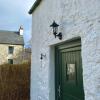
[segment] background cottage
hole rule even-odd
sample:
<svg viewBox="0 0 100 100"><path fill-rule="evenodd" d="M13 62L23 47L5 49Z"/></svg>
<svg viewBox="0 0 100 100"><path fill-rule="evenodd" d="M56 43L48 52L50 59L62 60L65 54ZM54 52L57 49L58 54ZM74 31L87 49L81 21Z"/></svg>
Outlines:
<svg viewBox="0 0 100 100"><path fill-rule="evenodd" d="M23 56L22 53L24 49L24 45L23 34L23 29L21 26L18 32L16 31L17 32L11 31L0 31L0 64L8 63L11 64L17 64L22 63Z"/></svg>

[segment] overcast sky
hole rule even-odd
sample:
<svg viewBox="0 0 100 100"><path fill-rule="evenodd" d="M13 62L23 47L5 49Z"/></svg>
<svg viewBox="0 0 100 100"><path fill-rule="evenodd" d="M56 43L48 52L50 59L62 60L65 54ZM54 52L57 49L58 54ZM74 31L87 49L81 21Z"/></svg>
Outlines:
<svg viewBox="0 0 100 100"><path fill-rule="evenodd" d="M3 30L16 31L19 29L20 25L22 25L24 29L24 32L25 36L24 36L26 41L28 41L30 39L31 29L31 21L32 23L31 18L32 16L28 14L29 9L31 8L35 0L0 0L0 30Z"/></svg>

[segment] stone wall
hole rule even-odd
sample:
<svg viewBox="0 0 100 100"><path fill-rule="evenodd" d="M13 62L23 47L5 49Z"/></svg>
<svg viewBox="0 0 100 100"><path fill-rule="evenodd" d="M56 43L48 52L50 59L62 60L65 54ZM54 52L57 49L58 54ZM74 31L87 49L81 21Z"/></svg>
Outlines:
<svg viewBox="0 0 100 100"><path fill-rule="evenodd" d="M14 45L4 44L0 44L0 64L8 63L8 59L13 59L13 63L15 64L22 63L23 55L22 54L24 47L21 45ZM8 48L9 46L13 46L14 48L14 53L13 54L9 54L8 52Z"/></svg>
<svg viewBox="0 0 100 100"><path fill-rule="evenodd" d="M100 0L43 0L33 13L32 16L32 55L31 84L31 100L55 100L55 94L54 90L55 86L54 85L55 81L54 76L54 46L59 43L64 42L73 38L80 37L81 37L82 47L82 54L83 74L84 88L85 96L85 100L100 100ZM50 26L52 23L54 19L60 26L59 27L59 32L61 31L63 35L63 39L61 41L57 38L55 39L52 33L52 28L51 30ZM40 58L41 53L46 54L46 56L41 62Z"/></svg>

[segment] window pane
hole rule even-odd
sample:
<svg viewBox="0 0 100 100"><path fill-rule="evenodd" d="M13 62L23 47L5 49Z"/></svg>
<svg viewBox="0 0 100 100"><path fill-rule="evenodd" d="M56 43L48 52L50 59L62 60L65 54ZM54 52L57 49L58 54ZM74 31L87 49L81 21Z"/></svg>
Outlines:
<svg viewBox="0 0 100 100"><path fill-rule="evenodd" d="M13 59L8 59L8 63L10 64L13 64Z"/></svg>
<svg viewBox="0 0 100 100"><path fill-rule="evenodd" d="M75 70L75 64L67 64L66 73L67 73L66 77L67 75L67 80L75 80L75 73L76 75Z"/></svg>
<svg viewBox="0 0 100 100"><path fill-rule="evenodd" d="M15 47L9 46L9 51L8 49L9 54L13 54L14 48Z"/></svg>

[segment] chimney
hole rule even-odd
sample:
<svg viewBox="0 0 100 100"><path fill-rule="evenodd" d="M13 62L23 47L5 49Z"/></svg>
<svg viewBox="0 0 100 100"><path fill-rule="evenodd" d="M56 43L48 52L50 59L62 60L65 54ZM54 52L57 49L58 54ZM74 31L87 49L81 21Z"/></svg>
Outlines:
<svg viewBox="0 0 100 100"><path fill-rule="evenodd" d="M22 26L20 26L19 31L19 35L23 36L23 31L24 31Z"/></svg>

